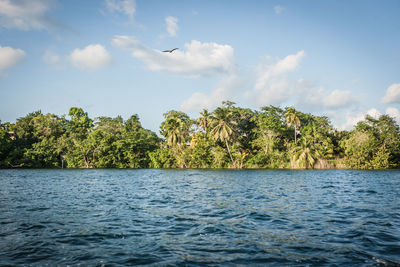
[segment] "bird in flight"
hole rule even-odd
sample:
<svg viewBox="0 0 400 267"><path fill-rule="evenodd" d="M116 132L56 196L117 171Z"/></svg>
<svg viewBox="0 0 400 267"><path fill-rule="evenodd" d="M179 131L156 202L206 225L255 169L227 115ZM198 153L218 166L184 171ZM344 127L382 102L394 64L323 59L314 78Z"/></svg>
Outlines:
<svg viewBox="0 0 400 267"><path fill-rule="evenodd" d="M161 51L163 52L167 52L171 53L176 50L180 48L174 48L174 49Z"/></svg>

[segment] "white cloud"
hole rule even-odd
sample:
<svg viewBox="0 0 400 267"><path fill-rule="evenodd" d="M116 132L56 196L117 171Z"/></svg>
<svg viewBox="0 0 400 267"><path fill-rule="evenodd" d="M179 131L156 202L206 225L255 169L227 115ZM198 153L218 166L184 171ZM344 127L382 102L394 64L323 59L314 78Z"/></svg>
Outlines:
<svg viewBox="0 0 400 267"><path fill-rule="evenodd" d="M74 66L81 69L94 69L107 66L112 63L112 57L103 46L99 44L89 45L82 50L78 48L71 52L69 57Z"/></svg>
<svg viewBox="0 0 400 267"><path fill-rule="evenodd" d="M51 51L47 50L46 50L43 56L43 59L46 63L51 64L56 64L60 62L61 60L60 56Z"/></svg>
<svg viewBox="0 0 400 267"><path fill-rule="evenodd" d="M285 8L283 6L277 5L278 6L274 6L275 15L276 14L278 15L283 12Z"/></svg>
<svg viewBox="0 0 400 267"><path fill-rule="evenodd" d="M354 101L350 91L348 90L344 91L340 90L334 90L334 91L323 99L323 103L325 107L334 109L337 108L345 107L352 103Z"/></svg>
<svg viewBox="0 0 400 267"><path fill-rule="evenodd" d="M296 84L296 88L300 96L298 99L299 105L302 106L314 107L320 109L325 106L324 105L324 98L329 94L322 88L315 88L314 84L310 81L305 80L301 79L302 80L298 80Z"/></svg>
<svg viewBox="0 0 400 267"><path fill-rule="evenodd" d="M386 110L386 114L395 119L398 124L400 124L400 110L394 107L388 107Z"/></svg>
<svg viewBox="0 0 400 267"><path fill-rule="evenodd" d="M222 78L219 82L217 86L212 91L209 95L199 92L195 92L190 98L186 100L182 103L181 108L185 111L199 111L205 108L210 109L215 107L219 105L222 101L229 100L234 100L235 93L239 90L242 83L239 78L239 76L235 73L234 73Z"/></svg>
<svg viewBox="0 0 400 267"><path fill-rule="evenodd" d="M392 85L388 87L385 95L382 99L381 102L385 104L396 103L400 103L400 84L392 84Z"/></svg>
<svg viewBox="0 0 400 267"><path fill-rule="evenodd" d="M185 44L183 50L176 50L172 53L164 53L158 50L147 47L143 45L138 41L131 37L127 36L115 36L112 40L112 44L119 48L126 49L132 52L132 56L139 59L145 63L150 70L157 71L168 71L170 72L196 76L219 73L230 73L235 69L234 58L234 49L228 45L222 45L215 43L204 43L194 40L190 43Z"/></svg>
<svg viewBox="0 0 400 267"><path fill-rule="evenodd" d="M16 49L9 47L4 47L0 46L0 71L4 70L19 63L25 56L26 55L24 51L20 49Z"/></svg>
<svg viewBox="0 0 400 267"><path fill-rule="evenodd" d="M136 1L134 0L106 0L106 5L109 11L113 12L117 12L122 13L129 16L130 19L133 20L135 12L136 12Z"/></svg>
<svg viewBox="0 0 400 267"><path fill-rule="evenodd" d="M286 79L277 79L271 81L265 88L256 93L254 97L255 101L258 106L273 105L279 105L289 99L293 93L293 83Z"/></svg>
<svg viewBox="0 0 400 267"><path fill-rule="evenodd" d="M376 119L380 117L382 114L380 111L375 108L372 108L365 112L351 113L347 113L345 123L338 127L339 130L350 130L359 122L365 119L366 115L367 115L371 116Z"/></svg>
<svg viewBox="0 0 400 267"><path fill-rule="evenodd" d="M171 37L176 36L176 33L179 27L178 28L177 22L178 24L178 19L174 17L170 16L169 16L165 18L166 24L166 28L168 33Z"/></svg>
<svg viewBox="0 0 400 267"><path fill-rule="evenodd" d="M348 112L345 118L345 123L344 123L338 127L336 127L340 130L350 130L359 122L365 120L366 115L372 116L373 118L378 119L382 114L382 112L381 112L375 108L372 108L368 110L363 112L349 113ZM385 112L385 114L395 119L398 124L400 123L400 110L394 107L388 107Z"/></svg>
<svg viewBox="0 0 400 267"><path fill-rule="evenodd" d="M357 102L350 90L334 90L330 92L323 88L317 86L312 82L308 80L300 79L295 80L291 73L297 70L306 53L302 50L294 54L289 55L282 59L274 59L271 57L266 57L266 63L259 64L256 70L257 75L254 85L253 91L247 93L247 97L251 99L257 106L291 104L296 103L296 107L307 110L317 112L347 108Z"/></svg>
<svg viewBox="0 0 400 267"><path fill-rule="evenodd" d="M295 54L287 56L283 59L272 62L270 57L266 57L268 64L260 64L257 68L257 77L255 82L253 91L246 93L255 101L257 105L278 105L287 100L293 93L293 88L296 84L296 82L288 78L287 74L297 69L302 59L306 53L302 50Z"/></svg>
<svg viewBox="0 0 400 267"><path fill-rule="evenodd" d="M112 40L112 44L116 47L127 50L132 52L132 56L139 59L145 63L150 70L157 71L164 71L197 77L205 75L220 74L225 75L219 82L209 95L201 92L196 92L188 99L183 102L181 108L187 111L193 111L213 107L219 104L224 100L233 99L233 96L241 84L238 77L234 57L234 49L228 45L221 45L213 42L209 43L204 43L194 40L189 43L185 44L183 49L176 50L171 53L166 53L159 50L149 48L132 37L126 36L115 36Z"/></svg>
<svg viewBox="0 0 400 267"><path fill-rule="evenodd" d="M366 113L366 115L368 115L376 119L377 119L383 114L380 111L375 108L371 108L373 109L369 109Z"/></svg>
<svg viewBox="0 0 400 267"><path fill-rule="evenodd" d="M206 94L199 92L194 92L191 97L183 102L181 106L181 108L185 111L195 111L200 110L203 108L209 109L212 108L216 101L211 97Z"/></svg>
<svg viewBox="0 0 400 267"><path fill-rule="evenodd" d="M274 64L266 65L268 66L263 66L259 65L258 70L258 76L257 80L255 84L255 90L261 90L265 88L270 80L279 76L287 73L296 69L298 66L301 60L305 55L305 52L302 50L295 54L286 56L284 59L280 60Z"/></svg>
<svg viewBox="0 0 400 267"><path fill-rule="evenodd" d="M297 81L296 86L295 85L298 94L297 97L298 105L304 108L311 110L320 111L325 109L332 110L347 108L351 106L357 102L355 97L352 95L350 90L334 90L329 93L327 90L321 87L317 89L313 82L301 79Z"/></svg>
<svg viewBox="0 0 400 267"><path fill-rule="evenodd" d="M7 0L0 0L0 26L8 28L15 28L23 30L39 29L43 29L47 27L48 21L45 16L45 14L51 7L55 2L51 0L21 0L17 1Z"/></svg>

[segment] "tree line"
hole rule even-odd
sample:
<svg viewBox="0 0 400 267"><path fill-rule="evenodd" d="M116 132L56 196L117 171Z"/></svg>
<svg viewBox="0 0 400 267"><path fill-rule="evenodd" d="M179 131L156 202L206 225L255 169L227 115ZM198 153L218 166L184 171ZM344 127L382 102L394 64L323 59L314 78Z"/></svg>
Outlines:
<svg viewBox="0 0 400 267"><path fill-rule="evenodd" d="M91 118L80 108L74 107L70 109L68 115L43 114L39 111L31 113L13 123L0 121L0 168L232 168L293 168L298 169L329 168L376 169L400 168L400 130L394 119L386 115L375 118L368 115L350 131L339 131L333 127L328 118L301 112L292 107L283 108L272 106L263 107L259 110L237 107L234 102L224 101L222 105L211 111L204 109L197 119L192 119L185 112L172 110L165 113L160 128L161 138L151 131L142 127L138 115L133 115L126 120L119 116L114 118L106 117Z"/></svg>

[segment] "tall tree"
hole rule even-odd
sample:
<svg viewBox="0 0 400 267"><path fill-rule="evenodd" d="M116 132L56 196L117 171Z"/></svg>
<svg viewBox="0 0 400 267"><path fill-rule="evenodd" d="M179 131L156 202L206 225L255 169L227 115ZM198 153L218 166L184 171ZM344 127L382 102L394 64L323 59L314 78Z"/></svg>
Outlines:
<svg viewBox="0 0 400 267"><path fill-rule="evenodd" d="M188 115L182 112L172 110L164 114L165 120L162 122L160 131L162 135L166 137L168 145L173 148L182 151L182 145L185 144L188 139L189 135L190 127L192 126L192 122L188 116Z"/></svg>
<svg viewBox="0 0 400 267"><path fill-rule="evenodd" d="M96 153L98 149L93 147L95 139L93 133L89 143L88 139L90 134L94 129L94 125L93 121L83 109L76 107L71 107L68 114L72 118L68 121L66 129L67 129L66 135L62 138L62 142L61 149L68 166L76 168L85 168L94 167L92 158L94 157L93 153Z"/></svg>
<svg viewBox="0 0 400 267"><path fill-rule="evenodd" d="M187 167L187 164L183 152L186 147L187 142L189 142L190 132L193 122L188 115L183 112L172 110L164 114L165 120L161 123L160 132L166 138L168 146L171 147L180 166Z"/></svg>
<svg viewBox="0 0 400 267"><path fill-rule="evenodd" d="M197 125L198 124L200 128L204 130L204 136L207 136L208 132L208 127L211 115L207 109L203 109L203 110L204 111L200 112L200 116L197 121Z"/></svg>
<svg viewBox="0 0 400 267"><path fill-rule="evenodd" d="M256 125L253 131L255 135L255 138L252 145L256 148L260 148L267 154L272 153L276 149L282 149L282 140L286 134L287 128L284 117L284 111L276 107L270 106L268 107L262 107L261 109L262 111L253 116L252 121L254 121Z"/></svg>
<svg viewBox="0 0 400 267"><path fill-rule="evenodd" d="M213 113L211 120L211 132L212 138L216 141L220 141L225 143L227 149L232 163L233 167L235 167L235 162L232 156L231 150L229 144L233 139L235 134L235 130L234 128L237 122L233 120L232 116L232 112L227 108L223 107L218 107Z"/></svg>
<svg viewBox="0 0 400 267"><path fill-rule="evenodd" d="M294 134L295 144L297 144L297 138L298 128L300 127L301 123L296 110L292 107L290 107L286 110L285 114L288 125L294 127Z"/></svg>
<svg viewBox="0 0 400 267"><path fill-rule="evenodd" d="M331 125L327 117L310 116L311 118L306 125L302 127L302 135L305 139L309 140L310 144L317 150L322 157L327 158L332 158L334 153L334 147L332 142L333 134L333 130Z"/></svg>

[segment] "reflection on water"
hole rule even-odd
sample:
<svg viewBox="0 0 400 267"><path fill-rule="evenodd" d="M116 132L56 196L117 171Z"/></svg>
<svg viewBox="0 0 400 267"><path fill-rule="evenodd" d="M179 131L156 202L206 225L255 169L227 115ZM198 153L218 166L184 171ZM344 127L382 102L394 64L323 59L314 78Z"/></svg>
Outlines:
<svg viewBox="0 0 400 267"><path fill-rule="evenodd" d="M349 171L339 170L317 171L272 171L254 170L250 171L206 170L0 170L0 265L88 265L121 266L141 264L170 265L283 265L363 265L368 266L400 264L400 171Z"/></svg>

